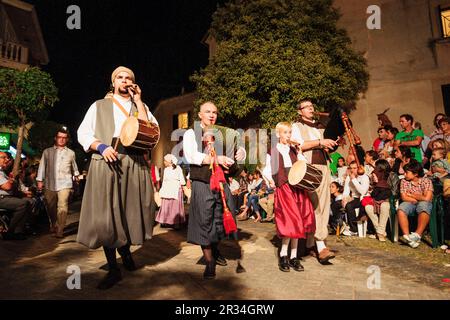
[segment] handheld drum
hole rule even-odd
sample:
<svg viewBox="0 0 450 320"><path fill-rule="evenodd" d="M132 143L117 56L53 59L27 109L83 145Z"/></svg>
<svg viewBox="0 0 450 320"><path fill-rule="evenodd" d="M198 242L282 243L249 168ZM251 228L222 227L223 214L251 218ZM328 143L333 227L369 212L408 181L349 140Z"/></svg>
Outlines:
<svg viewBox="0 0 450 320"><path fill-rule="evenodd" d="M138 119L134 117L129 117L123 124L120 135L120 141L124 147L129 147L142 150L150 150L154 148L158 142L160 137L160 130L159 126L151 122L146 121Z"/></svg>
<svg viewBox="0 0 450 320"><path fill-rule="evenodd" d="M318 169L303 160L299 160L294 163L289 172L288 177L289 184L296 187L310 191L314 191L320 186L322 179L322 172Z"/></svg>

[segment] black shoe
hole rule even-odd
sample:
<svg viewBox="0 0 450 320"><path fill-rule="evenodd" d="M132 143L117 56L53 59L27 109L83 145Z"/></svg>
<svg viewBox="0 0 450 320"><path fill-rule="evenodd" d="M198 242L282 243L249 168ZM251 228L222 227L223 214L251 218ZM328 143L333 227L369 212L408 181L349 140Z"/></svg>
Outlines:
<svg viewBox="0 0 450 320"><path fill-rule="evenodd" d="M227 260L219 253L215 258L216 264L222 266L227 266Z"/></svg>
<svg viewBox="0 0 450 320"><path fill-rule="evenodd" d="M245 268L242 266L240 262L238 262L236 270L236 273L242 273L246 272Z"/></svg>
<svg viewBox="0 0 450 320"><path fill-rule="evenodd" d="M227 261L221 254L216 245L212 249L212 253L213 257L215 260L216 264L221 266L225 266L227 265Z"/></svg>
<svg viewBox="0 0 450 320"><path fill-rule="evenodd" d="M295 270L296 271L304 271L304 268L300 262L300 259L296 258L294 258L289 260L289 266Z"/></svg>
<svg viewBox="0 0 450 320"><path fill-rule="evenodd" d="M20 233L16 233L6 232L7 233L3 233L2 238L3 236L3 240L26 240L27 238L24 234Z"/></svg>
<svg viewBox="0 0 450 320"><path fill-rule="evenodd" d="M213 262L209 263L206 264L206 266L205 270L203 274L203 278L206 279L215 279L216 276L215 269L216 264L214 260Z"/></svg>
<svg viewBox="0 0 450 320"><path fill-rule="evenodd" d="M100 282L97 286L97 289L104 290L106 290L112 287L117 283L122 280L121 272L120 269L110 269L107 274Z"/></svg>
<svg viewBox="0 0 450 320"><path fill-rule="evenodd" d="M288 272L290 271L289 262L289 258L286 256L284 256L280 258L279 265L279 269L284 272Z"/></svg>
<svg viewBox="0 0 450 320"><path fill-rule="evenodd" d="M325 265L327 265L332 264L328 261L330 260L334 258L335 258L335 256L333 252L331 252L328 248L324 248L318 255L317 258L320 264Z"/></svg>
<svg viewBox="0 0 450 320"><path fill-rule="evenodd" d="M122 262L125 269L129 271L133 271L137 270L137 268L132 257L131 253L123 256L122 257Z"/></svg>

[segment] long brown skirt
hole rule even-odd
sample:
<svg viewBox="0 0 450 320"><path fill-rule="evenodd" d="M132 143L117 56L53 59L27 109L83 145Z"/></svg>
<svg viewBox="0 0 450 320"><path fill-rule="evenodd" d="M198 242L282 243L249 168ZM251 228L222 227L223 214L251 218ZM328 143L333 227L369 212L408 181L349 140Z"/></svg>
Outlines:
<svg viewBox="0 0 450 320"><path fill-rule="evenodd" d="M127 155L119 154L119 160L113 165L107 163L102 159L92 159L89 170L82 203L77 241L93 249L103 246L114 248L123 246L127 244L140 245L147 239L152 237L155 215L155 209L152 201L153 197L153 191L148 167L142 155Z"/></svg>

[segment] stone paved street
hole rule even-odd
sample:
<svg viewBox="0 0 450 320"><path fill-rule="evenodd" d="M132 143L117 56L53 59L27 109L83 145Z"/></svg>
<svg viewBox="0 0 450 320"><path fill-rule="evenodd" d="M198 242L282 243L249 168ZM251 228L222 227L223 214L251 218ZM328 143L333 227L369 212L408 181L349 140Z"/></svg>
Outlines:
<svg viewBox="0 0 450 320"><path fill-rule="evenodd" d="M101 268L105 262L102 249L89 250L75 242L79 203L74 203L69 218L69 235L61 240L45 234L22 241L0 241L0 299L213 299L342 299L450 299L450 284L444 280L450 277L450 257L445 257L447 264L427 264L408 257L400 257L379 245L363 248L354 244L370 239L339 239L330 235L329 246L337 252L337 258L332 261L332 265L321 266L313 257L304 259L305 272L280 272L277 266L277 240L274 224L257 224L250 220L239 223L240 242L224 241L221 246L222 253L228 260L228 267L217 266L217 280L204 281L202 277L201 251L199 247L186 243L186 230L175 231L156 227L154 238L140 247L132 247L135 259L140 269L132 273L123 270L123 280L113 288L105 292L97 290L95 286L106 272ZM67 275L66 268L70 265L78 265L81 270L81 290L69 290L66 286ZM380 288L368 289L368 269L373 264L380 268ZM236 273L239 257L246 272ZM372 286L378 282L369 281Z"/></svg>

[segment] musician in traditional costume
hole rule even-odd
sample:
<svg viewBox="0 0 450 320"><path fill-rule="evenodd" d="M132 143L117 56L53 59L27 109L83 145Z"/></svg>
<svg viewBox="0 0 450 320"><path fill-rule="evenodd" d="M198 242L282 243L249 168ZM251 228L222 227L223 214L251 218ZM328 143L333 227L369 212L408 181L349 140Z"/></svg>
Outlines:
<svg viewBox="0 0 450 320"><path fill-rule="evenodd" d="M217 156L211 154L211 146L205 144L205 137L209 127L215 125L218 113L217 108L212 102L207 102L200 105L200 110L198 114L200 122L196 121L193 128L186 131L183 138L183 149L185 157L190 166L190 176L192 191L189 215L187 241L201 246L206 266L203 276L206 280L215 278L215 272L216 264L223 265L227 265L227 261L220 253L218 246L220 240L226 238L223 222L224 209L221 193L216 190L212 190L211 179L212 172L211 167L211 163L215 161L223 168L229 168L235 164L235 160L244 160L246 155L245 150L241 148L238 151L232 150L232 154L224 155L224 151L223 146L216 145ZM235 209L232 199L232 195L225 180L223 186L227 204L234 215Z"/></svg>
<svg viewBox="0 0 450 320"><path fill-rule="evenodd" d="M78 140L86 152L92 152L92 158L89 169L81 209L77 239L78 242L92 249L103 247L109 268L108 275L98 284L98 289L108 289L121 280L122 276L116 260L116 248L121 256L124 267L130 271L137 270L131 255L130 245L142 245L144 240L152 238L154 219L154 210L151 206L153 195L153 191L150 174L144 156L144 150L123 147L120 143L116 143L121 131L123 123L131 116L147 122L158 123L145 104L141 101L141 89L135 83L135 77L133 71L125 67L118 67L113 72L111 78L113 93L109 98L99 100L93 103L88 110L78 130Z"/></svg>
<svg viewBox="0 0 450 320"><path fill-rule="evenodd" d="M314 234L315 230L315 218L313 206L306 191L296 186L292 186L288 182L289 171L294 163L300 160L307 161L302 154L297 152L296 148L290 145L292 129L291 124L287 122L279 122L276 127L276 134L279 141L266 158L266 163L263 173L264 177L269 181L270 187L275 188L275 201L274 206L276 227L278 236L282 239L282 246L280 252L279 269L284 272L288 272L291 268L297 271L303 271L304 269L297 255L298 239L306 239L308 234ZM290 255L288 259L288 251L289 243L291 248Z"/></svg>
<svg viewBox="0 0 450 320"><path fill-rule="evenodd" d="M310 100L304 100L298 105L299 121L293 124L292 135L292 142L299 145L308 162L321 171L323 176L321 184L314 192L310 192L311 199L315 212L316 230L314 236L308 236L306 245L308 253L317 257L318 261L322 264L326 264L331 259L335 257L333 253L326 247L325 241L328 235L328 226L331 198L329 188L331 181L331 173L329 165L329 158L326 149L332 150L337 144L335 140L329 139L324 139L323 135L325 127L319 122L314 119L314 106Z"/></svg>

